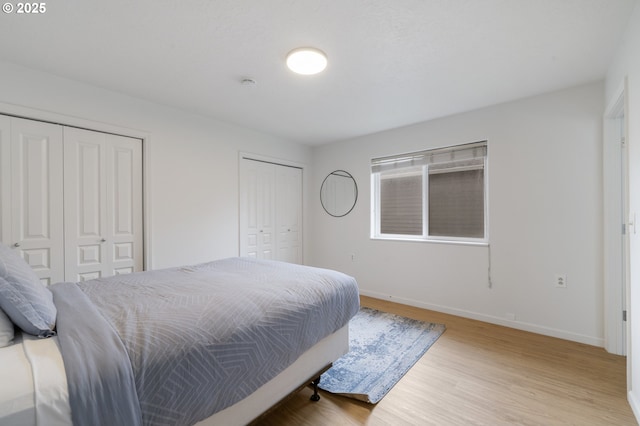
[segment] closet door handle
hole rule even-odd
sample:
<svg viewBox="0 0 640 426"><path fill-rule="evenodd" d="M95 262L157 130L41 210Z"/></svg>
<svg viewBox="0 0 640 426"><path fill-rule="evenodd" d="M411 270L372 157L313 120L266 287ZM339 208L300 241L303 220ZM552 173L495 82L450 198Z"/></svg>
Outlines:
<svg viewBox="0 0 640 426"><path fill-rule="evenodd" d="M14 247L20 247L20 243L18 242L17 241L14 245Z"/></svg>
<svg viewBox="0 0 640 426"><path fill-rule="evenodd" d="M103 238L99 241L103 243L106 242L106 239Z"/></svg>

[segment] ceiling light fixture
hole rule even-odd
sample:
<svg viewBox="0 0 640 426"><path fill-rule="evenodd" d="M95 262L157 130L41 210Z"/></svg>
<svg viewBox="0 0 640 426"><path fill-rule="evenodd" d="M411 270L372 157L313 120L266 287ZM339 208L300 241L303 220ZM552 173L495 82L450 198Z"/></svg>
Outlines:
<svg viewBox="0 0 640 426"><path fill-rule="evenodd" d="M315 48L298 48L291 51L287 56L286 62L289 69L299 74L308 75L316 74L321 72L327 67L327 58L323 51Z"/></svg>

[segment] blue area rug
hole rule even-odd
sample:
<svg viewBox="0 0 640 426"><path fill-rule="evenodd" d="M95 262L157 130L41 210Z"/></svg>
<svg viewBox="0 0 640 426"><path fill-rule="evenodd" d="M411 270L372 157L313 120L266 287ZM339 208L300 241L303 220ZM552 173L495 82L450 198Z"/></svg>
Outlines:
<svg viewBox="0 0 640 426"><path fill-rule="evenodd" d="M363 306L349 324L350 352L334 362L332 367L321 376L319 387L326 391L374 404L381 400L389 391L420 358L446 329L444 325L423 322L375 310Z"/></svg>

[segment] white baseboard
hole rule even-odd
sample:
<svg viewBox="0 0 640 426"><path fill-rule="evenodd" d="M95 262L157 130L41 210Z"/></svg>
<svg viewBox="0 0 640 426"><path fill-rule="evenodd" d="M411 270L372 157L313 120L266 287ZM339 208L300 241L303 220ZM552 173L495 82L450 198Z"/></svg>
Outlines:
<svg viewBox="0 0 640 426"><path fill-rule="evenodd" d="M503 326L553 337L559 338L600 347L604 347L604 339L570 332L565 330L556 329L540 325L513 320L509 320L504 318L438 305L397 297L387 294L360 289L360 294L371 297L384 300L390 300L394 302L407 305L449 314Z"/></svg>
<svg viewBox="0 0 640 426"><path fill-rule="evenodd" d="M640 402L636 396L635 392L633 390L628 392L628 398L627 398L630 405L633 413L637 421L640 423Z"/></svg>

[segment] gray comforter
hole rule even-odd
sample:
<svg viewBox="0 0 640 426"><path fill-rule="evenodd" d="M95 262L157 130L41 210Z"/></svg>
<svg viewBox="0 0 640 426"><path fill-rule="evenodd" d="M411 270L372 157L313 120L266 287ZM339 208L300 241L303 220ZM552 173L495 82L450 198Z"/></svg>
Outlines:
<svg viewBox="0 0 640 426"><path fill-rule="evenodd" d="M354 279L339 272L284 263L240 258L233 258L193 266L125 275L76 283L61 283L51 286L58 311L57 330L68 379L73 422L77 425L191 425L242 399L278 374L318 341L345 325L359 309L358 289Z"/></svg>

